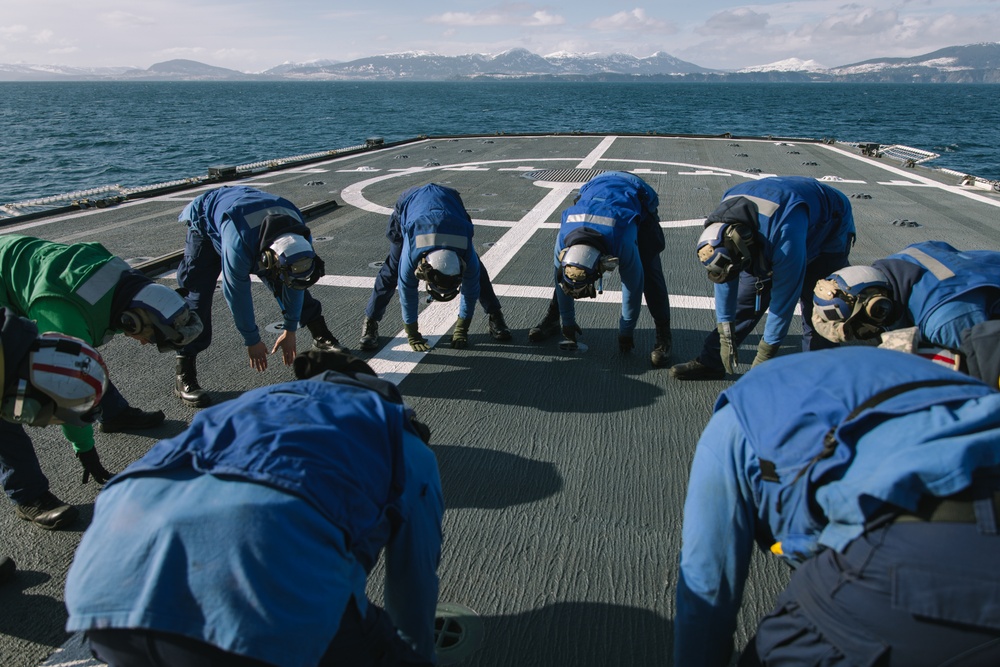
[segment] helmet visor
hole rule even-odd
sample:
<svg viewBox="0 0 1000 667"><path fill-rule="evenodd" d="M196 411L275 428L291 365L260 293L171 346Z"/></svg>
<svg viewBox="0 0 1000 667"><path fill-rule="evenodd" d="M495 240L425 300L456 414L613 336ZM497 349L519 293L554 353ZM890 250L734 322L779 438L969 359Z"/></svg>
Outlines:
<svg viewBox="0 0 1000 667"><path fill-rule="evenodd" d="M596 289L594 283L601 277L601 254L600 250L590 245L580 243L569 247L562 251L560 259L560 286L566 294L575 299L592 297L596 296Z"/></svg>

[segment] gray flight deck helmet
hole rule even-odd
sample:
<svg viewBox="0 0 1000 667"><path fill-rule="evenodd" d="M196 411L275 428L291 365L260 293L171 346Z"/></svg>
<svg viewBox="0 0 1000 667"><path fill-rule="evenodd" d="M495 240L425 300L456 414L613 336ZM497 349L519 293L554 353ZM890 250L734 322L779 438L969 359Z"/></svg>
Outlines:
<svg viewBox="0 0 1000 667"><path fill-rule="evenodd" d="M900 312L893 299L891 287L882 272L871 266L848 266L817 282L814 289L812 323L817 332L829 341L836 342L873 339L882 333L898 319Z"/></svg>
<svg viewBox="0 0 1000 667"><path fill-rule="evenodd" d="M191 310L180 294L166 286L155 283L149 283L137 292L120 318L121 328L127 333L149 342L155 343L160 352L177 350L193 341L203 331L203 325L197 313Z"/></svg>
<svg viewBox="0 0 1000 667"><path fill-rule="evenodd" d="M747 225L736 223L712 222L706 226L697 243L696 250L698 258L707 270L709 279L714 283L720 284L735 279L741 271L750 267L753 260L754 239L753 230Z"/></svg>
<svg viewBox="0 0 1000 667"><path fill-rule="evenodd" d="M291 289L304 290L316 282L323 274L319 269L320 263L311 242L301 234L286 233L277 236L267 249L263 251L261 258L261 267L270 276Z"/></svg>
<svg viewBox="0 0 1000 667"><path fill-rule="evenodd" d="M598 291L596 284L602 282L604 273L616 269L619 262L618 258L604 254L595 246L585 243L577 243L559 251L559 285L562 291L574 299L587 298L595 298Z"/></svg>
<svg viewBox="0 0 1000 667"><path fill-rule="evenodd" d="M19 378L10 394L4 395L0 404L0 417L7 421L30 426L46 426L52 424L83 426L93 422L99 411L99 404L108 387L108 372L101 355L91 346L79 339L57 333L43 333L30 346L26 360L17 371ZM4 379L0 377L0 384L5 384ZM4 373L0 367L0 376Z"/></svg>
<svg viewBox="0 0 1000 667"><path fill-rule="evenodd" d="M466 264L453 249L437 249L424 254L420 259L414 272L415 277L426 282L427 293L435 301L449 301L453 299L459 294Z"/></svg>

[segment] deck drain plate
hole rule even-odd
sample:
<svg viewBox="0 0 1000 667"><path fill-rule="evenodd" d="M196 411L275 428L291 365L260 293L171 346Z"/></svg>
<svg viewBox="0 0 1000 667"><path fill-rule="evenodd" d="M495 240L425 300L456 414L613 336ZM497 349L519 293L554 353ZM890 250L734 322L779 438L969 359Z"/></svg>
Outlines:
<svg viewBox="0 0 1000 667"><path fill-rule="evenodd" d="M435 616L435 646L439 665L455 664L467 658L481 646L484 633L482 620L476 612L460 603L438 603Z"/></svg>
<svg viewBox="0 0 1000 667"><path fill-rule="evenodd" d="M525 172L522 177L537 181L568 183L585 183L597 176L608 171L597 169L549 169Z"/></svg>

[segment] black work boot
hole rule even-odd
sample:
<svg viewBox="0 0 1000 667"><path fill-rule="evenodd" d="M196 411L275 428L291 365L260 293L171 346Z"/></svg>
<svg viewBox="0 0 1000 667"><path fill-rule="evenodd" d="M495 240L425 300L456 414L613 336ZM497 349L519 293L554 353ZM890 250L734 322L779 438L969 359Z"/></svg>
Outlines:
<svg viewBox="0 0 1000 667"><path fill-rule="evenodd" d="M567 350L575 350L579 349L577 341L577 337L583 333L580 327L576 324L569 326L562 326L561 331L563 339L559 344L560 349Z"/></svg>
<svg viewBox="0 0 1000 667"><path fill-rule="evenodd" d="M651 353L651 363L654 368L661 368L666 367L669 363L672 344L672 335L669 322L656 324L656 339L654 347Z"/></svg>
<svg viewBox="0 0 1000 667"><path fill-rule="evenodd" d="M489 332L493 339L500 341L506 341L511 339L512 335L510 330L505 322L502 312L498 311L495 313L489 314L488 319Z"/></svg>
<svg viewBox="0 0 1000 667"><path fill-rule="evenodd" d="M561 331L560 322L559 307L556 299L552 298L549 304L547 313L543 320L529 330L528 337L531 342L540 342L557 334Z"/></svg>
<svg viewBox="0 0 1000 667"><path fill-rule="evenodd" d="M670 370L671 376L679 380L722 380L725 376L725 370L721 368L714 368L707 366L695 359L685 363L673 366Z"/></svg>
<svg viewBox="0 0 1000 667"><path fill-rule="evenodd" d="M337 339L328 328L324 318L319 316L305 326L313 336L313 348L319 350L324 351L347 352L348 350L342 346Z"/></svg>
<svg viewBox="0 0 1000 667"><path fill-rule="evenodd" d="M196 356L185 356L177 355L176 360L176 379L174 391L174 395L178 397L187 405L200 408L212 404L211 396L199 386L196 374Z"/></svg>
<svg viewBox="0 0 1000 667"><path fill-rule="evenodd" d="M51 492L47 491L31 502L15 504L15 513L22 519L30 521L42 528L48 530L59 529L72 523L79 516L76 508L62 501Z"/></svg>
<svg viewBox="0 0 1000 667"><path fill-rule="evenodd" d="M359 343L360 350L373 350L378 348L378 321L365 317L363 321L362 334Z"/></svg>
<svg viewBox="0 0 1000 667"><path fill-rule="evenodd" d="M143 411L138 408L129 406L112 418L104 418L100 423L99 428L102 433L113 433L125 431L147 429L157 427L163 423L165 416L162 411Z"/></svg>

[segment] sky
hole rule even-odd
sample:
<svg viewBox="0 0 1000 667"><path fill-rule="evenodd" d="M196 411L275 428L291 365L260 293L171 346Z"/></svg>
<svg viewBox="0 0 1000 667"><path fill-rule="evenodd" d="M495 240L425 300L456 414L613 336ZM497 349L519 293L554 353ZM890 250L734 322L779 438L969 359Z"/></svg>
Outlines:
<svg viewBox="0 0 1000 667"><path fill-rule="evenodd" d="M88 67L131 66L145 69L156 63L181 58L245 72L259 72L286 62L347 61L379 54L418 51L451 56L474 53L494 54L520 47L542 56L557 52L612 54L621 52L643 58L660 51L707 68L733 70L796 58L828 68L878 57L911 57L949 46L1000 41L1000 0L818 0L748 4L727 0L628 0L553 0L549 2L496 2L425 0L373 0L349 3L333 0L0 0L0 63Z"/></svg>

